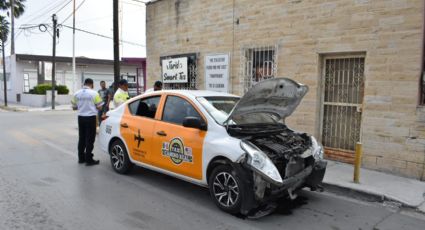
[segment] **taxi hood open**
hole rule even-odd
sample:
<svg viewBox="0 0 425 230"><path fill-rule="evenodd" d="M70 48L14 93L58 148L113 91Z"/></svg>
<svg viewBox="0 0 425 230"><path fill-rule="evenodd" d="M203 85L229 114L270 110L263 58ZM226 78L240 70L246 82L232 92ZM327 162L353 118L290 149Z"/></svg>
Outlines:
<svg viewBox="0 0 425 230"><path fill-rule="evenodd" d="M275 115L282 120L291 115L308 91L308 86L300 84L288 78L276 78L262 81L256 84L242 97L229 115L226 123L234 117L236 116L255 113L270 113Z"/></svg>

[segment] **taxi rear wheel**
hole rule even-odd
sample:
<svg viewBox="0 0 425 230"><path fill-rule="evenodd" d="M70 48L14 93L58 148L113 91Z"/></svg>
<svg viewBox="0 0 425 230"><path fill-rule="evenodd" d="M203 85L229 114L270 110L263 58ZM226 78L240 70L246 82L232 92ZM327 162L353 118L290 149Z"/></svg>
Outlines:
<svg viewBox="0 0 425 230"><path fill-rule="evenodd" d="M222 210L229 213L235 214L240 212L242 203L243 187L241 180L234 169L229 165L218 165L213 171L210 176L208 181L210 194L216 205Z"/></svg>
<svg viewBox="0 0 425 230"><path fill-rule="evenodd" d="M133 165L130 160L126 149L123 143L119 140L115 140L112 144L110 148L110 156L111 164L114 170L120 174L124 174L128 173L131 169Z"/></svg>

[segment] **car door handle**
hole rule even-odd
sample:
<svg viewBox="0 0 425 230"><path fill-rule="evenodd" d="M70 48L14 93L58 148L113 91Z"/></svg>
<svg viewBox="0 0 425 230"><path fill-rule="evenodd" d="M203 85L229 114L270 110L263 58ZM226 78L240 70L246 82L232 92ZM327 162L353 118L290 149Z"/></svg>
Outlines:
<svg viewBox="0 0 425 230"><path fill-rule="evenodd" d="M121 123L120 125L122 126L120 127L127 128L129 127L127 123Z"/></svg>
<svg viewBox="0 0 425 230"><path fill-rule="evenodd" d="M163 131L159 131L158 130L157 135L162 136L167 136L167 134Z"/></svg>

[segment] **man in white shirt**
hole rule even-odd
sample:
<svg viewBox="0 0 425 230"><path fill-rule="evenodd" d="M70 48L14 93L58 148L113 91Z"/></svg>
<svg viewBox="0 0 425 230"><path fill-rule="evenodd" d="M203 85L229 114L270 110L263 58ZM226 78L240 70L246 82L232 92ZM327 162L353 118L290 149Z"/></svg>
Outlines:
<svg viewBox="0 0 425 230"><path fill-rule="evenodd" d="M154 87L146 90L144 93L147 93L155 91L162 90L162 83L161 81L157 81L154 83Z"/></svg>
<svg viewBox="0 0 425 230"><path fill-rule="evenodd" d="M92 151L93 151L96 133L96 117L98 113L104 103L101 98L99 94L93 88L93 80L89 78L85 79L83 88L75 93L72 98L71 101L74 110L78 110L78 126L79 130L78 153L78 163L84 163L88 166L99 164L99 160L94 160Z"/></svg>

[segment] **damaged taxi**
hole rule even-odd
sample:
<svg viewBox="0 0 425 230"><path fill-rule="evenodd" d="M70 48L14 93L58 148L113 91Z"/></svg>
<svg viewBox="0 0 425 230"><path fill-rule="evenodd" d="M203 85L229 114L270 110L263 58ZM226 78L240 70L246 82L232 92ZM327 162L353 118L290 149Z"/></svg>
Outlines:
<svg viewBox="0 0 425 230"><path fill-rule="evenodd" d="M286 78L276 78L257 83L241 98L237 96L225 93L197 90L166 90L147 93L134 98L108 113L100 128L100 141L102 149L110 155L112 167L118 173L125 174L135 165L150 169L209 188L212 199L219 208L229 213L237 213L248 215L253 212L268 210L281 198L295 198L298 191L304 188L309 188L313 191L319 189L326 170L326 163L323 159L323 147L313 136L292 130L285 125L285 118L292 114L308 90L308 87Z"/></svg>

